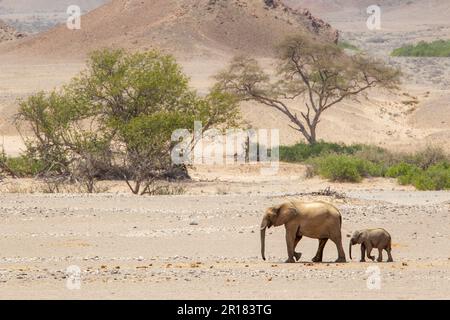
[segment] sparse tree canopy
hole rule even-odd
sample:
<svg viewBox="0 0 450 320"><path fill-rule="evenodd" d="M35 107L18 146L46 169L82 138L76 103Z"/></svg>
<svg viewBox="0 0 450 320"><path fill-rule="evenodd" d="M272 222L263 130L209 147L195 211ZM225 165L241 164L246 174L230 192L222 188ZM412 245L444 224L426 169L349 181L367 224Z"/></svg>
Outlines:
<svg viewBox="0 0 450 320"><path fill-rule="evenodd" d="M311 145L317 141L316 130L323 112L339 103L345 99L355 98L369 89L375 87L390 89L396 89L399 83L400 72L387 66L382 62L359 54L349 56L335 44L320 41L305 35L296 35L286 39L278 48L278 55L277 72L273 77L264 71L255 59L244 57L238 57L234 58L228 68L220 73L216 77L221 88L236 95L242 101L254 101L275 109L287 116L291 123L291 127L301 133ZM302 110L299 115L292 107L296 104L300 104Z"/></svg>

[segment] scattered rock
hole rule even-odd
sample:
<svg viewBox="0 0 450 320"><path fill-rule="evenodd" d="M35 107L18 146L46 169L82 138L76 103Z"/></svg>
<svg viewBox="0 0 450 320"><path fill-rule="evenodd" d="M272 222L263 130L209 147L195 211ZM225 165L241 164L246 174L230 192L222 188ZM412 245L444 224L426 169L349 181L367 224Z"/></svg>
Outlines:
<svg viewBox="0 0 450 320"><path fill-rule="evenodd" d="M19 39L25 37L25 34L21 33L17 31L13 28L5 24L4 22L0 21L0 43L5 41L9 41Z"/></svg>

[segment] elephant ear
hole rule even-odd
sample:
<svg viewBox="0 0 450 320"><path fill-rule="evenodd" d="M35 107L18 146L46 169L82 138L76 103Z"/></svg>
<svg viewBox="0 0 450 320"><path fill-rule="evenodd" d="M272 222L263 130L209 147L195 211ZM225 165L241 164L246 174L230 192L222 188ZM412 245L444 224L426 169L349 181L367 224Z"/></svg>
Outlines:
<svg viewBox="0 0 450 320"><path fill-rule="evenodd" d="M286 223L298 214L297 210L293 205L289 204L284 204L280 206L279 207L276 218L275 225L278 226Z"/></svg>
<svg viewBox="0 0 450 320"><path fill-rule="evenodd" d="M361 239L363 235L363 232L357 231L356 240L357 243L362 243L362 239Z"/></svg>
<svg viewBox="0 0 450 320"><path fill-rule="evenodd" d="M264 228L269 228L273 226L277 220L280 212L281 206L282 205L277 205L279 206L275 206L267 208L267 209L261 224L261 230L266 229Z"/></svg>
<svg viewBox="0 0 450 320"><path fill-rule="evenodd" d="M271 212L275 215L278 215L280 212L282 205L278 205L270 208Z"/></svg>

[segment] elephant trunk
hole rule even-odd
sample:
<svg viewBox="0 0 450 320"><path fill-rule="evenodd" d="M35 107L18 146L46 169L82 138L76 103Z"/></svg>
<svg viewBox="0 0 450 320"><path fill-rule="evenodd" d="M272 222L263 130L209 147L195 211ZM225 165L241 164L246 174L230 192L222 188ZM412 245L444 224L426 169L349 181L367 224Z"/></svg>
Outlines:
<svg viewBox="0 0 450 320"><path fill-rule="evenodd" d="M352 250L352 241L350 241L349 246L349 254L351 260L352 258L352 252L351 254Z"/></svg>
<svg viewBox="0 0 450 320"><path fill-rule="evenodd" d="M267 217L264 217L262 221L260 229L261 241L261 255L263 260L266 260L265 253L265 237L266 229L268 226L268 221Z"/></svg>
<svg viewBox="0 0 450 320"><path fill-rule="evenodd" d="M261 231L261 255L263 260L266 260L265 255L265 235L266 227L262 227L260 233Z"/></svg>

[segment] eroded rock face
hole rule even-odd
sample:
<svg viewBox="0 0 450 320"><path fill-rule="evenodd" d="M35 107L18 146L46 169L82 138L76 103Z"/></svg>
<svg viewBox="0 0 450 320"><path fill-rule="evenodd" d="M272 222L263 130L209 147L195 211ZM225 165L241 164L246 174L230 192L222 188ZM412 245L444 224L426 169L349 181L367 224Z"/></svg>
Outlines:
<svg viewBox="0 0 450 320"><path fill-rule="evenodd" d="M13 28L9 26L2 21L0 21L0 42L9 41L19 39L25 37L25 34L22 33L17 31Z"/></svg>
<svg viewBox="0 0 450 320"><path fill-rule="evenodd" d="M316 33L328 33L329 36L334 43L337 43L339 39L339 33L337 29L332 28L330 24L326 22L321 19L314 16L312 14L308 9L299 9L294 11L302 15L308 19L310 21L312 30Z"/></svg>
<svg viewBox="0 0 450 320"><path fill-rule="evenodd" d="M337 31L324 21L314 16L307 10L296 10L287 6L280 0L179 0L175 1L159 0L146 1L138 0L113 0L98 9L83 17L83 32L73 32L62 24L45 34L35 36L17 46L11 40L11 50L24 55L48 57L48 55L64 57L85 58L91 51L116 44L124 49L135 50L147 50L151 48L157 48L183 58L190 57L245 54L261 57L274 56L276 53L274 49L286 36L309 31L312 36L328 41L337 41L338 35ZM14 37L8 31L8 41L17 37L17 33ZM119 24L122 31L116 31Z"/></svg>
<svg viewBox="0 0 450 320"><path fill-rule="evenodd" d="M280 3L280 1L274 0L264 0L264 1L266 5L267 6L273 8L279 7L278 6Z"/></svg>
<svg viewBox="0 0 450 320"><path fill-rule="evenodd" d="M298 16L301 20L306 20L306 24L304 23L308 29L314 33L324 37L330 40L335 43L337 43L339 39L339 31L333 28L330 24L319 18L313 15L308 9L304 8L293 9L278 0L264 0L266 3L266 5L274 9L280 9L287 12L291 15Z"/></svg>
<svg viewBox="0 0 450 320"><path fill-rule="evenodd" d="M283 19L291 23L293 18L313 33L323 38L331 41L337 43L339 39L339 32L328 23L312 14L311 11L305 8L298 8L294 9L287 5L281 0L261 0L264 4L266 9L273 11L276 18ZM208 5L211 10L215 4L225 6L230 4L231 0L209 0ZM234 0L234 4L243 8L250 8L250 4L244 0Z"/></svg>

